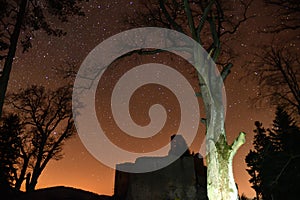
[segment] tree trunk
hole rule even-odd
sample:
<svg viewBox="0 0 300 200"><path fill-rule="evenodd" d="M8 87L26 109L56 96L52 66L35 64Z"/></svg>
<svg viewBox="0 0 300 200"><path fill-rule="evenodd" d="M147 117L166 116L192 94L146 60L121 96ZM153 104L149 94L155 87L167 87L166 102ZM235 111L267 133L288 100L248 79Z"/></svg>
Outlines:
<svg viewBox="0 0 300 200"><path fill-rule="evenodd" d="M27 181L26 186L27 184L26 192L29 192L34 191L37 184L37 181L42 171L41 167L43 158L43 154L44 152L43 150L46 144L46 142L47 138L43 138L43 140L40 145L38 152L37 158L31 175L30 180ZM44 131L43 133L40 133L44 136L45 135Z"/></svg>
<svg viewBox="0 0 300 200"><path fill-rule="evenodd" d="M27 172L26 178L26 182L25 186L26 188L26 192L29 191L30 183L31 175L30 171L28 174Z"/></svg>
<svg viewBox="0 0 300 200"><path fill-rule="evenodd" d="M237 187L234 179L232 165L233 157L238 149L245 141L245 134L241 132L237 139L236 139L232 145L228 145L226 138L226 133L224 125L225 121L225 113L223 95L223 79L227 77L221 77L221 74L217 73L217 69L214 64L212 58L217 59L219 50L212 54L209 52L208 56L203 54L198 47L194 49L194 60L196 68L198 72L198 77L201 95L204 105L206 117L203 121L206 126L206 148L207 156L206 154L207 174L207 192L209 200L237 200L239 199Z"/></svg>
<svg viewBox="0 0 300 200"><path fill-rule="evenodd" d="M22 167L21 172L19 176L16 181L15 186L15 188L18 192L20 189L22 184L25 179L26 172L28 167L29 159L30 158L25 157L27 158L24 158L23 162L24 162Z"/></svg>
<svg viewBox="0 0 300 200"><path fill-rule="evenodd" d="M31 176L31 179L29 180L26 179L26 192L30 192L34 191L37 184L38 179L41 173L41 170L37 170L33 172Z"/></svg>
<svg viewBox="0 0 300 200"><path fill-rule="evenodd" d="M241 133L234 143L232 145L228 145L224 136L221 134L219 140L215 143L211 141L209 143L209 153L206 158L207 162L207 191L209 199L214 200L237 200L239 199L237 187L234 178L233 174L232 165L233 158L237 150L245 141L245 134Z"/></svg>
<svg viewBox="0 0 300 200"><path fill-rule="evenodd" d="M17 46L21 29L23 21L25 17L27 4L28 0L22 0L20 4L15 26L14 25L14 30L11 36L10 40L10 44L8 54L4 65L2 74L0 77L0 117L2 116L2 112L4 103L5 96L8 84L10 73L12 68L13 60L14 59Z"/></svg>

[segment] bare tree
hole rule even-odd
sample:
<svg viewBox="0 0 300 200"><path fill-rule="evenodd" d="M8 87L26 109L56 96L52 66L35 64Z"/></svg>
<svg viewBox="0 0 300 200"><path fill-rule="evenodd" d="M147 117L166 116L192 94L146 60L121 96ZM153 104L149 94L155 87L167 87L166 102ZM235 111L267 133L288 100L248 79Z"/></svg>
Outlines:
<svg viewBox="0 0 300 200"><path fill-rule="evenodd" d="M267 31L273 33L277 33L281 32L285 30L299 30L300 28L300 5L298 0L264 0L264 2L268 5L273 6L277 9L276 10L273 15L279 19L279 22L275 25L273 26L269 25Z"/></svg>
<svg viewBox="0 0 300 200"><path fill-rule="evenodd" d="M288 49L270 46L272 47L265 48L264 53L256 56L259 57L259 61L255 64L257 65L252 71L256 76L259 82L260 88L260 94L257 98L257 100L267 100L273 105L280 105L286 108L292 114L299 119L300 113L300 61L297 53L293 53Z"/></svg>
<svg viewBox="0 0 300 200"><path fill-rule="evenodd" d="M222 48L221 38L226 38L226 36L236 33L241 24L248 19L247 12L251 1L245 1L241 0L236 2L236 4L232 4L228 1L212 0L191 0L149 0L143 2L145 10L140 11L139 18L132 18L128 20L133 24L146 24L148 25L166 27L188 35L201 44L205 48L213 60L217 63L222 63L221 67L221 78L225 80L233 64L227 60L225 56L225 52ZM217 102L215 106L218 108L213 112L211 109L210 87L217 88L219 86L212 81L210 86L206 84L200 74L197 73L200 89L198 96L202 98L205 108L206 119L201 120L208 126L213 126L216 132L208 132L206 129L206 137L209 153L206 158L207 168L207 187L209 200L231 200L238 199L238 193L234 179L232 169L232 161L235 154L239 148L245 141L245 133L240 133L239 137L235 140L233 144L228 144L226 137L226 133L224 125L224 115L222 102ZM233 6L239 7L240 12L232 11ZM200 59L200 55L194 54L193 56L196 61ZM210 121L211 116L214 116L214 120ZM219 62L224 60L229 62ZM144 53L139 51L136 53Z"/></svg>
<svg viewBox="0 0 300 200"><path fill-rule="evenodd" d="M46 0L42 1L30 0L23 0L19 1L11 0L0 0L0 61L3 61L3 67L1 67L0 82L0 117L2 114L2 110L11 70L18 45L21 45L23 52L27 51L32 46L31 41L34 36L34 31L39 30L45 31L47 35L60 36L65 35L65 33L62 29L53 28L53 24L49 20L49 16L55 17L62 22L67 22L69 16L79 15L80 16L84 15L78 3L84 0L64 0L60 1ZM20 36L21 31L23 34Z"/></svg>
<svg viewBox="0 0 300 200"><path fill-rule="evenodd" d="M72 91L70 86L61 87L53 91L46 91L44 87L40 86L32 86L23 91L10 95L9 104L11 106L12 112L18 113L25 130L19 137L22 139L19 161L18 170L14 175L15 183L15 187L18 191L26 178L26 190L30 191L34 190L39 177L46 166L51 159L58 160L62 158L62 147L66 139L70 138L73 134L75 130L72 114L72 108L71 103Z"/></svg>

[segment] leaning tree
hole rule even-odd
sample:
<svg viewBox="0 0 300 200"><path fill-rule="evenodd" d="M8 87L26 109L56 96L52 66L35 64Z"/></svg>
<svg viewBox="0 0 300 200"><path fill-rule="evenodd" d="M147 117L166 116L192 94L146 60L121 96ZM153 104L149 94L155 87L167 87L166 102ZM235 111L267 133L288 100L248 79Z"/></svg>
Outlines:
<svg viewBox="0 0 300 200"><path fill-rule="evenodd" d="M17 48L19 47L23 48L23 52L27 51L32 46L31 42L34 37L34 31L43 30L47 35L58 36L58 37L66 34L62 29L56 28L56 25L52 22L55 18L62 22L67 22L70 16L80 15L79 16L84 15L79 4L82 0L64 0L60 1L52 0L45 0L41 1L31 0L0 0L0 61L3 66L1 67L0 82L0 115L1 117L6 92Z"/></svg>

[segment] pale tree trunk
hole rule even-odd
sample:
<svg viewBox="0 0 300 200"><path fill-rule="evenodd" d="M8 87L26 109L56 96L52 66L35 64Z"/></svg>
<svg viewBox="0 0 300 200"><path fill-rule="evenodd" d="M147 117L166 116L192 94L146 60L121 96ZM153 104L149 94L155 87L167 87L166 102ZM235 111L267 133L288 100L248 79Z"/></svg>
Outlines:
<svg viewBox="0 0 300 200"><path fill-rule="evenodd" d="M224 128L225 118L225 113L224 109L225 107L223 99L223 80L227 77L223 74L229 75L227 71L233 66L228 64L228 68L223 70L222 74L219 74L214 66L212 58L218 58L210 52L209 55L203 55L200 49L194 49L194 60L198 73L199 84L201 92L201 97L203 101L206 115L206 118L202 120L206 126L206 148L207 156L206 154L207 172L207 195L210 200L239 200L238 192L233 173L233 165L232 165L234 156L239 148L245 141L245 135L242 131L237 139L230 145L227 143L225 127Z"/></svg>
<svg viewBox="0 0 300 200"><path fill-rule="evenodd" d="M208 141L209 149L210 151L206 158L207 164L207 192L209 199L216 200L235 200L239 199L238 192L236 184L234 180L233 172L233 168L232 161L233 163L233 158L237 150L245 141L245 134L241 133L234 143L232 145L228 145L225 138L222 135L216 143Z"/></svg>
<svg viewBox="0 0 300 200"><path fill-rule="evenodd" d="M233 160L234 156L241 145L245 144L245 133L241 132L233 144L229 145L226 139L226 134L224 126L224 113L219 109L212 109L211 112L206 116L211 116L211 120L207 120L206 143L206 149L207 153L206 157L207 169L207 195L210 200L239 200L237 186L234 179L233 170Z"/></svg>
<svg viewBox="0 0 300 200"><path fill-rule="evenodd" d="M233 170L233 165L232 165L234 156L239 148L245 141L245 134L241 132L237 139L236 139L232 145L228 145L226 138L226 133L224 125L225 118L224 117L225 115L222 103L217 101L218 98L213 99L214 94L208 94L208 88L206 84L200 84L202 92L201 92L205 107L207 120L205 120L207 129L206 132L206 148L207 156L206 154L207 172L207 192L209 200L237 200L239 199L237 187L234 179ZM212 110L212 104L217 107ZM210 87L214 87L212 84ZM208 98L210 95L210 99Z"/></svg>

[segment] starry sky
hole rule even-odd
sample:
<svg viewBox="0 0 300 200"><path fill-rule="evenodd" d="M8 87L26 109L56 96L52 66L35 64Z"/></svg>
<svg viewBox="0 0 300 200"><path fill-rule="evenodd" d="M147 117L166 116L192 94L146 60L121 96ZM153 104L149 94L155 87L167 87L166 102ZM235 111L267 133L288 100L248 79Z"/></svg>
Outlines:
<svg viewBox="0 0 300 200"><path fill-rule="evenodd" d="M43 84L51 89L64 82L55 68L71 63L78 67L90 51L102 41L115 34L130 29L125 20L138 11L140 4L135 0L105 0L97 1L93 0L83 4L83 9L86 13L86 17L74 17L68 23L59 25L68 33L62 38L50 37L41 32L36 32L33 40L33 48L28 52L23 54L21 50L17 52L9 84L9 91L14 91L32 84ZM254 196L254 192L250 187L244 159L252 146L253 137L254 121L259 120L267 126L271 124L274 114L274 108L268 106L268 101L263 105L256 105L251 98L259 95L259 86L255 81L253 76L248 76L248 63L254 59L253 54L258 51L260 44L270 44L274 37L261 32L266 25L276 23L276 19L272 15L275 9L263 5L262 0L254 0L248 14L256 16L244 22L234 36L235 40L230 41L230 46L235 49L238 54L234 60L234 66L231 73L225 82L227 101L226 128L229 142L233 141L240 131L246 132L247 143L241 147L234 159L234 174L240 193L244 193L249 197ZM59 161L51 161L39 179L38 188L62 185L74 187L98 193L111 195L113 191L114 179L114 170L105 166L90 155L77 135L67 142L64 148L64 158ZM149 56L142 61L152 61L163 59ZM195 152L199 147L199 142L194 142L191 148ZM198 137L202 138L203 130L200 124ZM280 35L275 39L280 41ZM170 127L167 132L172 132ZM139 123L147 123L143 120Z"/></svg>

